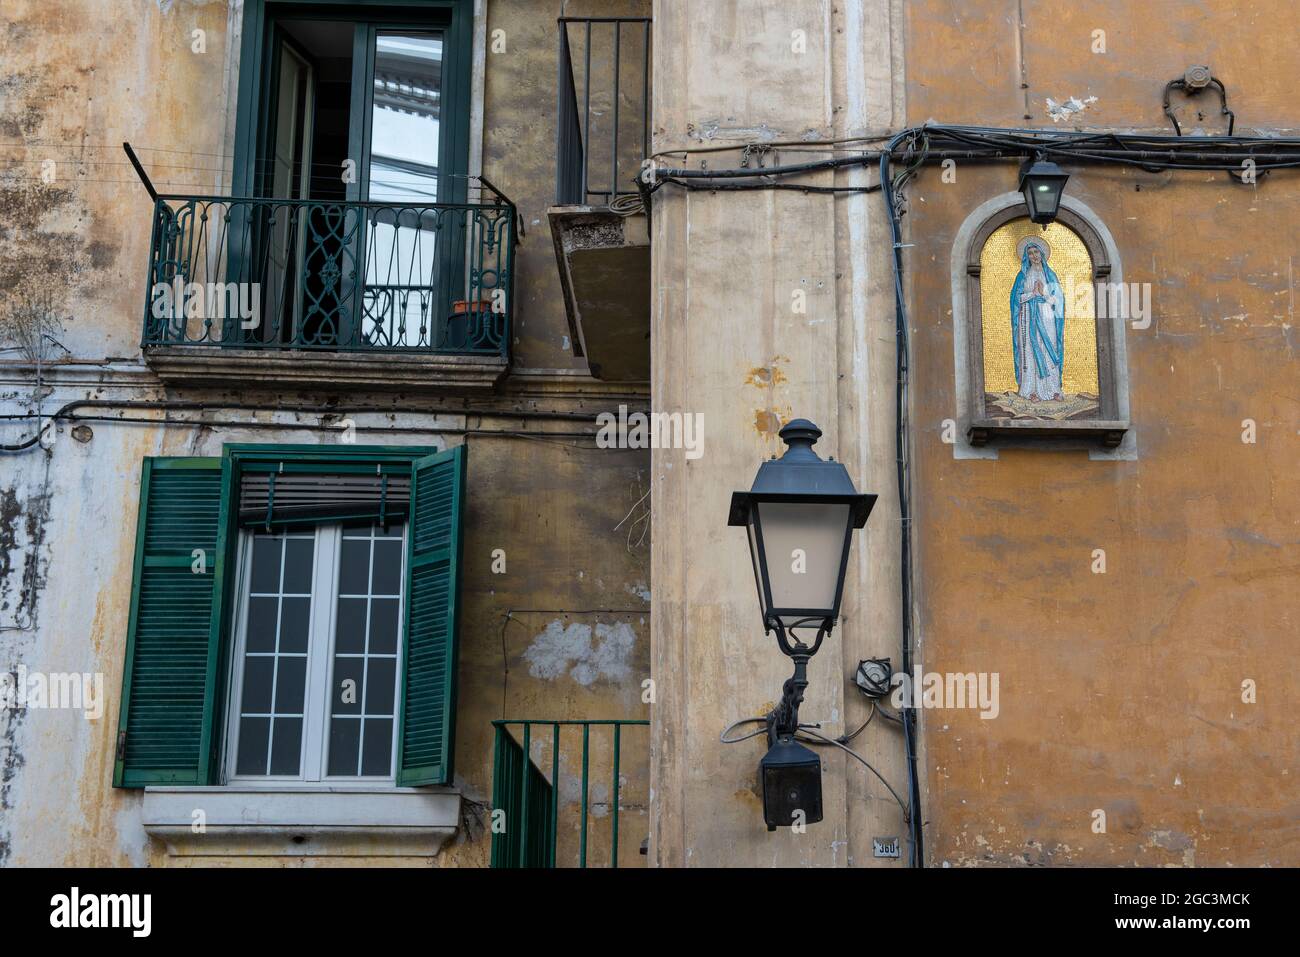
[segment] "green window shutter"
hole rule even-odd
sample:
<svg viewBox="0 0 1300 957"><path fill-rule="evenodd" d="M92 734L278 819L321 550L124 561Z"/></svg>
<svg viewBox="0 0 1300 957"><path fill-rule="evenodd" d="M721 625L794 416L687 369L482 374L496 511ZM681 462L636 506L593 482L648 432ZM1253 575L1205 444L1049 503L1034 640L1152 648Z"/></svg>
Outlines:
<svg viewBox="0 0 1300 957"><path fill-rule="evenodd" d="M402 720L398 785L409 786L450 783L452 777L457 646L459 568L466 462L464 445L412 461L411 500L408 530Z"/></svg>
<svg viewBox="0 0 1300 957"><path fill-rule="evenodd" d="M116 787L140 787L150 784L212 784L221 613L231 471L221 458L146 458L143 463L133 583L113 782Z"/></svg>

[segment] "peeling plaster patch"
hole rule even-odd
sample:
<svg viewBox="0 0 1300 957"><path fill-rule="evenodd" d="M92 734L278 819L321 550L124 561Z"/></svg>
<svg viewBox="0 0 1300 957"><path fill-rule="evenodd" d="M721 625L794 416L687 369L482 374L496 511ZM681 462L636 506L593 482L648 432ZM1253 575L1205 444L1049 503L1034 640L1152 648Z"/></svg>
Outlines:
<svg viewBox="0 0 1300 957"><path fill-rule="evenodd" d="M688 124L687 133L702 140L710 141L720 138L730 140L768 142L785 138L783 131L775 129L765 124L754 126L725 126L721 120L703 120L698 125Z"/></svg>
<svg viewBox="0 0 1300 957"><path fill-rule="evenodd" d="M26 712L15 709L6 708L0 714L0 779L0 811L7 811L13 807L12 792L15 779L25 763L25 759L18 749L17 738L19 729L25 719ZM12 855L11 834L7 826L0 833L0 865L6 864Z"/></svg>
<svg viewBox="0 0 1300 957"><path fill-rule="evenodd" d="M1189 836L1178 831L1157 829L1152 831L1152 843L1156 846L1167 850L1182 851L1192 846L1193 842Z"/></svg>
<svg viewBox="0 0 1300 957"><path fill-rule="evenodd" d="M597 623L595 627L577 622L566 625L557 618L547 625L546 629L535 637L524 655L531 676L554 681L566 673L579 684L587 688L599 680L618 682L626 680L632 674L631 663L636 634L627 622L611 624Z"/></svg>
<svg viewBox="0 0 1300 957"><path fill-rule="evenodd" d="M650 589L645 583L640 581L632 585L625 586L625 591L634 596L646 602L650 602L652 597Z"/></svg>
<svg viewBox="0 0 1300 957"><path fill-rule="evenodd" d="M1098 98L1094 95L1082 100L1076 97L1071 96L1063 103L1059 103L1052 98L1048 97L1045 102L1047 115L1056 123L1083 112L1097 102Z"/></svg>
<svg viewBox="0 0 1300 957"><path fill-rule="evenodd" d="M1179 831L1166 829L1156 829L1151 832L1151 840L1147 847L1155 847L1176 853L1181 853L1184 866L1195 867L1195 841L1189 836Z"/></svg>
<svg viewBox="0 0 1300 957"><path fill-rule="evenodd" d="M179 0L156 0L159 10L165 15L169 13L176 5ZM204 6L219 0L183 0L187 5L194 6Z"/></svg>
<svg viewBox="0 0 1300 957"><path fill-rule="evenodd" d="M44 526L49 517L50 497L47 493L29 495L26 501L21 500L17 488L0 490L0 613L0 619L7 625L15 625L34 618L36 598L44 590L47 562L38 547L44 536Z"/></svg>

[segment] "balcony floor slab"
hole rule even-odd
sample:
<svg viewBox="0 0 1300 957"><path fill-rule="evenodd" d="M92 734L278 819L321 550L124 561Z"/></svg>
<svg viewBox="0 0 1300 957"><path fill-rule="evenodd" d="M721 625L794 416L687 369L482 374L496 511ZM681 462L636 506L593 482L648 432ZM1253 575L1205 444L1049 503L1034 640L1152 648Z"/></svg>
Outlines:
<svg viewBox="0 0 1300 957"><path fill-rule="evenodd" d="M364 353L352 352L316 352L300 350L231 349L223 346L147 346L144 351L146 362L165 384L172 386L249 389L270 389L283 392L309 390L350 391L389 391L433 393L479 394L493 392L508 370L508 361L501 356L481 355Z"/></svg>

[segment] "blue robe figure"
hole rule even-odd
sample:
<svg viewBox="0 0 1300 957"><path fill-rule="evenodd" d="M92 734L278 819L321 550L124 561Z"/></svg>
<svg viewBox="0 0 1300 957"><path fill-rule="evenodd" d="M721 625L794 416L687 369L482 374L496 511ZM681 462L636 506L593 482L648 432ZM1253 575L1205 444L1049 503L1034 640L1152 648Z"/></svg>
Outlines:
<svg viewBox="0 0 1300 957"><path fill-rule="evenodd" d="M1065 298L1057 276L1048 264L1051 251L1046 241L1038 237L1028 237L1021 241L1018 251L1022 266L1011 291L1010 306L1015 372L1019 397L1034 401L1062 400L1063 337L1065 314Z"/></svg>

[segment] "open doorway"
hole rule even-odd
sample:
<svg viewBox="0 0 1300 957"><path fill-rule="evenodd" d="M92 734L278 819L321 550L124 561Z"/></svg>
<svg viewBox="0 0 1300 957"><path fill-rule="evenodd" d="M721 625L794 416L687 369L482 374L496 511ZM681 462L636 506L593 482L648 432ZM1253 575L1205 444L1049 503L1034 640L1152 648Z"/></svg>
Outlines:
<svg viewBox="0 0 1300 957"><path fill-rule="evenodd" d="M261 284L264 320L244 341L295 348L440 348L449 304L463 280L453 266L464 247L467 212L435 208L435 204L463 202L466 191L463 119L447 111L466 112L464 83L452 79L448 66L467 63L466 50L453 55L453 24L446 8L427 10L423 19L382 15L381 8L366 8L366 19L355 19L314 8L267 4L257 93L241 106L240 122L248 131L237 171L253 201L246 215L250 271Z"/></svg>

